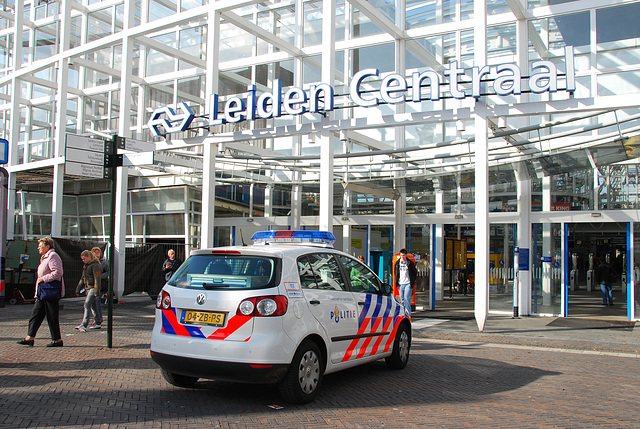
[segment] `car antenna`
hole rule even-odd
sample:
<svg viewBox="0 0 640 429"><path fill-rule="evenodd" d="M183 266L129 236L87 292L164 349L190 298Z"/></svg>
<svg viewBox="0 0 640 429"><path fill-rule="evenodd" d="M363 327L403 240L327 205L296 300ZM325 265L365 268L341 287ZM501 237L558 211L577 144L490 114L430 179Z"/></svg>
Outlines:
<svg viewBox="0 0 640 429"><path fill-rule="evenodd" d="M244 241L242 231L240 228L240 232L239 230L241 238L242 246L247 246L245 242Z"/></svg>

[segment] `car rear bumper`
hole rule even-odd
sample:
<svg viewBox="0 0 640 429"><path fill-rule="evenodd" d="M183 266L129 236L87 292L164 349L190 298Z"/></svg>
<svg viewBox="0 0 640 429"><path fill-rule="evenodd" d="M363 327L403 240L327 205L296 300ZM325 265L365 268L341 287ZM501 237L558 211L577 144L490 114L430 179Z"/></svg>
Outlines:
<svg viewBox="0 0 640 429"><path fill-rule="evenodd" d="M282 380L286 375L289 365L285 364L256 364L229 362L203 359L171 355L159 352L154 352L152 349L151 354L153 361L166 371L177 374L194 377L227 381L253 383L276 383Z"/></svg>

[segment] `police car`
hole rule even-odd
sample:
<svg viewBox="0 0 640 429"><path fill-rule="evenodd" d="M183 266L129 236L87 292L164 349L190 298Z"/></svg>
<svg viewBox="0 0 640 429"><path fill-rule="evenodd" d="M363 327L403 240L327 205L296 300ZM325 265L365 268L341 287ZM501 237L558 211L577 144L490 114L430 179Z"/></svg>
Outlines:
<svg viewBox="0 0 640 429"><path fill-rule="evenodd" d="M335 239L332 233L321 231L260 231L252 237L254 245L195 250L162 289L157 299L155 323L151 340L151 357L159 366L166 381L174 386L191 387L200 378L253 383L277 383L284 400L293 403L311 402L319 391L324 375L384 358L391 369L401 369L407 365L411 342L411 323L406 310L391 294L391 287L381 281L368 267L349 255L331 248Z"/></svg>

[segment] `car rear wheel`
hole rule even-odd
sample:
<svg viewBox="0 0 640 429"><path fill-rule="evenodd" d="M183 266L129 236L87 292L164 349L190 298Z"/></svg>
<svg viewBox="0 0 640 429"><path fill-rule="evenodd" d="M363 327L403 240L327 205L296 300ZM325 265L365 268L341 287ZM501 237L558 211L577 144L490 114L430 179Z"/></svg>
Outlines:
<svg viewBox="0 0 640 429"><path fill-rule="evenodd" d="M169 372L163 369L161 369L162 376L168 383L174 386L186 388L192 387L198 380L198 378L194 377L177 374Z"/></svg>
<svg viewBox="0 0 640 429"><path fill-rule="evenodd" d="M398 328L391 355L385 359L387 366L392 369L402 369L407 365L410 351L410 342L411 342L409 330L406 324L401 324Z"/></svg>
<svg viewBox="0 0 640 429"><path fill-rule="evenodd" d="M321 386L324 367L321 354L317 345L313 341L306 340L300 346L296 352L284 380L279 385L280 392L282 396L286 401L291 403L302 404L310 402L314 399Z"/></svg>

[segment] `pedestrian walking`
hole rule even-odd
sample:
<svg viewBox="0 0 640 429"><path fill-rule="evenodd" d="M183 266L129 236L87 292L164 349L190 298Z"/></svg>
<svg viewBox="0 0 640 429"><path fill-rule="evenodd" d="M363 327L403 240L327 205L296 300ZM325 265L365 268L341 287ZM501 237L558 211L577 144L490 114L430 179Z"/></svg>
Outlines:
<svg viewBox="0 0 640 429"><path fill-rule="evenodd" d="M606 260L605 254L601 258L602 262L597 269L596 274L596 281L600 284L602 293L602 305L613 305L612 288L612 280L615 274L614 273L613 268Z"/></svg>
<svg viewBox="0 0 640 429"><path fill-rule="evenodd" d="M101 268L101 282L100 295L102 299L108 297L109 265L107 260L103 256L102 250L98 247L93 247L91 250L92 255L99 260Z"/></svg>
<svg viewBox="0 0 640 429"><path fill-rule="evenodd" d="M417 277L417 269L415 263L407 257L407 250L403 248L399 251L400 256L397 260L394 267L395 279L395 285L399 293L400 298L410 317L411 314L411 300Z"/></svg>
<svg viewBox="0 0 640 429"><path fill-rule="evenodd" d="M52 340L46 347L62 347L63 345L59 323L59 300L64 296L65 292L63 277L63 265L60 256L55 252L53 240L49 237L45 237L38 240L38 251L41 256L39 265L37 269L37 277L34 297L36 299L29 322L27 336L16 343L33 347L39 327L46 316ZM53 290L53 294L48 292Z"/></svg>
<svg viewBox="0 0 640 429"><path fill-rule="evenodd" d="M100 295L101 281L101 268L99 260L93 256L89 250L85 250L81 252L81 259L84 263L82 275L76 288L76 295L79 297L83 290L86 292L84 307L84 313L82 323L75 328L82 332L86 332L91 315L93 314L94 324L89 327L91 329L100 329L102 322L102 311L99 299Z"/></svg>

